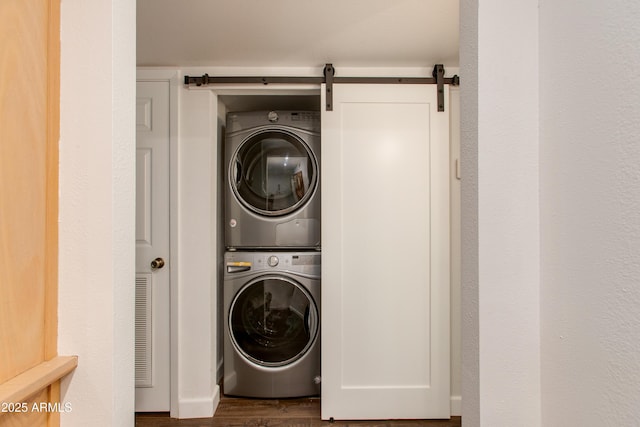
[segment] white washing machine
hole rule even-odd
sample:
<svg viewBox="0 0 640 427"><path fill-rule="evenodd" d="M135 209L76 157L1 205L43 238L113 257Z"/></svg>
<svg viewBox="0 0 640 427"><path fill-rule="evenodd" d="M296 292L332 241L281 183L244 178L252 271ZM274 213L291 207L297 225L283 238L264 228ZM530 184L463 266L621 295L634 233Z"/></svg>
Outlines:
<svg viewBox="0 0 640 427"><path fill-rule="evenodd" d="M262 248L295 249L320 248L320 197L319 186L320 130L320 113L305 111L260 111L256 112L228 113L227 118L225 145L226 176L225 221L225 245L231 249L258 249Z"/></svg>
<svg viewBox="0 0 640 427"><path fill-rule="evenodd" d="M225 324L224 345L224 372L223 391L225 395L264 398L280 398L314 396L320 394L320 338L319 334L320 294L320 252L243 252L237 251L225 253L224 296Z"/></svg>

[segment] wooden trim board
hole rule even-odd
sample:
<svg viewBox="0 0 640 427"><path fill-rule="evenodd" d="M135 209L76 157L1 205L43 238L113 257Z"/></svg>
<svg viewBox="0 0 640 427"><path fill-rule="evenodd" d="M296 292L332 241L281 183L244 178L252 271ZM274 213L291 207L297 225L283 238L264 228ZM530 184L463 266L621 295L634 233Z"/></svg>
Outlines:
<svg viewBox="0 0 640 427"><path fill-rule="evenodd" d="M0 402L23 402L33 395L54 383L70 373L77 367L78 361L78 356L59 356L47 361L43 362L36 366L0 385Z"/></svg>

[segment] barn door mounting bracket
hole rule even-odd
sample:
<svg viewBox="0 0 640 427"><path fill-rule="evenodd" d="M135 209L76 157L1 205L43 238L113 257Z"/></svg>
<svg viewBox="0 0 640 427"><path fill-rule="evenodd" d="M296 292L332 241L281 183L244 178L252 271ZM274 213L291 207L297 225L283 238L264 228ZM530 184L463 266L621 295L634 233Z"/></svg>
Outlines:
<svg viewBox="0 0 640 427"><path fill-rule="evenodd" d="M437 87L437 102L438 112L445 112L444 103L444 66L441 64L435 64L432 74L433 78L435 78Z"/></svg>
<svg viewBox="0 0 640 427"><path fill-rule="evenodd" d="M327 63L323 71L325 79L326 89L326 111L333 111L333 77L335 73L334 67L329 63Z"/></svg>

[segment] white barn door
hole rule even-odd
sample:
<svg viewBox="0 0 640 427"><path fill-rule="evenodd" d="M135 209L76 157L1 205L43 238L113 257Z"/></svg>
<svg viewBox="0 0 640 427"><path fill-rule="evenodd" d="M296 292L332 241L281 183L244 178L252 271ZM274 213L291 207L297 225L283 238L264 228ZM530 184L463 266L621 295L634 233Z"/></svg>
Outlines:
<svg viewBox="0 0 640 427"><path fill-rule="evenodd" d="M322 401L322 419L418 419L450 417L450 336L449 154L449 112L437 112L436 85L389 85L339 84L333 86L333 111L326 111L323 87L321 182L322 186ZM445 106L449 106L448 89L445 85Z"/></svg>

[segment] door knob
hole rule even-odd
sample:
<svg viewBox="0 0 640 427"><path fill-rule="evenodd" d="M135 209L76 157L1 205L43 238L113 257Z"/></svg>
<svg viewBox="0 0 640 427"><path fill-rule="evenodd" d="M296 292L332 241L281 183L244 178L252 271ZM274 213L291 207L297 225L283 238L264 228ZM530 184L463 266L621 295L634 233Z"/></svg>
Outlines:
<svg viewBox="0 0 640 427"><path fill-rule="evenodd" d="M152 269L160 269L164 267L165 263L164 259L159 257L151 261L150 265Z"/></svg>

